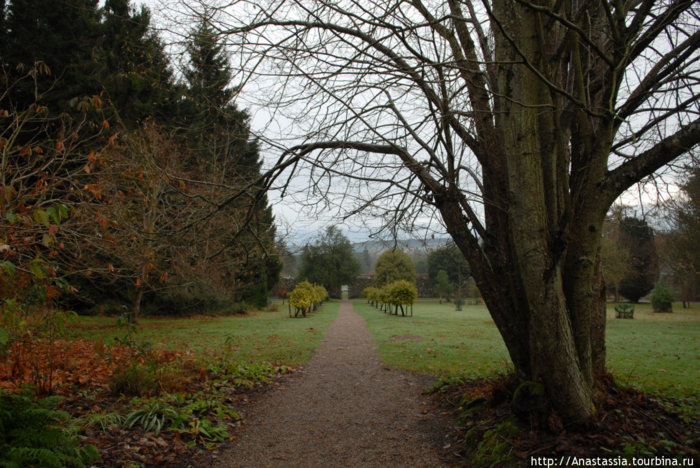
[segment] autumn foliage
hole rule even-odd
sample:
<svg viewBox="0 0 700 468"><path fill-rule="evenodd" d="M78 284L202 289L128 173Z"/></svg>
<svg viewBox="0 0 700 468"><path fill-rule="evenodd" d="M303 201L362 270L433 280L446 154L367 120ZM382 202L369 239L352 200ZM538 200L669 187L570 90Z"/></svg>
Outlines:
<svg viewBox="0 0 700 468"><path fill-rule="evenodd" d="M76 388L89 389L108 389L112 378L118 370L129 367L135 363L145 363L145 358L132 348L122 345L106 345L101 341L71 340L57 340L52 343L46 340L18 340L6 352L6 358L0 361L0 390L16 391L28 385L34 385L45 394L70 395ZM182 352L167 351L159 351L156 358L162 366L184 357Z"/></svg>

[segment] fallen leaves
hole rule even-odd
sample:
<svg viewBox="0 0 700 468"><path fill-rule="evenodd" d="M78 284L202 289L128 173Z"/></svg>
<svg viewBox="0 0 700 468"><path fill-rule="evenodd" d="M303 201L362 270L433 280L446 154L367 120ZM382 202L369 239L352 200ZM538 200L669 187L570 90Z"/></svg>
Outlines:
<svg viewBox="0 0 700 468"><path fill-rule="evenodd" d="M126 366L136 358L134 349L121 345L106 345L100 341L74 340L57 340L52 343L47 341L21 340L14 343L7 352L6 358L0 362L0 389L14 391L28 384L38 384L38 379L50 379L51 387L44 389L45 393L68 394L77 386L84 388L106 388L110 377L117 368ZM166 363L178 359L183 353L171 351L156 351L159 361Z"/></svg>

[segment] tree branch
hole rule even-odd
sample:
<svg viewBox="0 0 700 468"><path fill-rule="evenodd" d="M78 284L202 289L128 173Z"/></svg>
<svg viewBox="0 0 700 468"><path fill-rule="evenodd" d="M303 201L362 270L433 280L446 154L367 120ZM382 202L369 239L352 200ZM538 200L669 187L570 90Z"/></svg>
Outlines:
<svg viewBox="0 0 700 468"><path fill-rule="evenodd" d="M650 149L613 170L609 171L601 185L601 189L606 196L610 205L625 190L635 183L652 174L657 170L677 157L687 152L700 143L700 118L683 127L674 134L662 140Z"/></svg>

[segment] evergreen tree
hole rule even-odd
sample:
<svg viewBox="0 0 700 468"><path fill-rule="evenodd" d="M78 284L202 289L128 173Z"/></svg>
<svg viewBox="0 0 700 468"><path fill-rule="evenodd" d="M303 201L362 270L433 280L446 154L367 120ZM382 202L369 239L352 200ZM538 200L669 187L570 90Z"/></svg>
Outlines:
<svg viewBox="0 0 700 468"><path fill-rule="evenodd" d="M454 289L454 285L450 281L448 274L445 270L439 270L436 275L434 282L434 289L438 296L440 303L444 297L448 301Z"/></svg>
<svg viewBox="0 0 700 468"><path fill-rule="evenodd" d="M470 268L464 257L455 245L450 245L431 251L428 257L428 275L432 283L436 285L439 272L444 271L447 273L449 282L461 289L466 283L470 276Z"/></svg>
<svg viewBox="0 0 700 468"><path fill-rule="evenodd" d="M35 87L31 84L15 87L12 98L13 104L19 108L25 108L34 103L41 93L52 90L40 100L53 115L70 110L73 98L100 93L100 88L96 79L98 66L94 59L93 52L100 39L100 30L97 0L69 0L58 2L51 0L14 0L2 6L5 11L2 55L3 67L11 81L27 72L38 62L44 62L52 73L40 76Z"/></svg>
<svg viewBox="0 0 700 468"><path fill-rule="evenodd" d="M360 260L361 270L364 274L368 272L372 269L373 264L372 259L366 245L360 255Z"/></svg>
<svg viewBox="0 0 700 468"><path fill-rule="evenodd" d="M205 14L201 22L193 32L187 48L190 64L184 74L187 86L184 99L180 101L178 113L190 151L193 155L190 164L218 177L218 182L239 187L242 194L223 208L229 213L236 227L230 235L229 248L223 255L228 256L231 267L232 281L241 292L238 298L254 306L266 305L268 292L277 282L282 265L276 250L274 220L264 188L255 183L260 176L261 164L258 143L251 137L248 113L239 110L233 101L236 89L229 87L232 76L228 56Z"/></svg>
<svg viewBox="0 0 700 468"><path fill-rule="evenodd" d="M0 77L4 71L4 65L7 45L8 39L7 40L6 19L6 15L7 9L6 4L6 0L0 0Z"/></svg>
<svg viewBox="0 0 700 468"><path fill-rule="evenodd" d="M657 254L654 242L654 235L653 231L644 220L628 217L622 220L620 225L619 248L629 251L629 272L620 282L620 294L635 303L651 291L658 278L659 271Z"/></svg>
<svg viewBox="0 0 700 468"><path fill-rule="evenodd" d="M190 67L184 73L187 83L186 97L181 103L180 112L191 149L198 153L197 164L205 163L214 166L224 180L230 181L234 179L246 181L258 175L260 170L258 145L250 138L249 117L245 111L238 110L233 101L235 89L230 87L232 76L228 57L208 19L204 17L198 27L192 33L192 38L187 49L190 60Z"/></svg>
<svg viewBox="0 0 700 468"><path fill-rule="evenodd" d="M144 5L138 11L130 5L130 0L107 0L102 11L102 46L100 50L101 81L106 93L124 125L129 129L149 117L162 124L172 119L179 89L174 85L168 57L158 36L151 31L151 19L150 12Z"/></svg>
<svg viewBox="0 0 700 468"><path fill-rule="evenodd" d="M313 244L307 244L303 250L300 270L298 275L299 279L323 285L330 293L337 293L342 285L352 284L360 270L360 265L354 256L351 242L334 226L329 226L321 237Z"/></svg>

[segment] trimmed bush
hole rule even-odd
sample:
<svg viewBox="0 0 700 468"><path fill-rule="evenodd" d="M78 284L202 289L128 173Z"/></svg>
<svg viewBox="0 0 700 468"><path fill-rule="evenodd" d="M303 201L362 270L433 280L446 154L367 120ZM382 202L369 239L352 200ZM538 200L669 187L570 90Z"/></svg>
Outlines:
<svg viewBox="0 0 700 468"><path fill-rule="evenodd" d="M399 280L389 284L389 302L393 305L411 305L416 300L418 295L416 286L413 284L405 280Z"/></svg>
<svg viewBox="0 0 700 468"><path fill-rule="evenodd" d="M313 285L307 281L304 281L297 284L294 290L289 295L289 301L290 307L295 307L295 317L302 315L304 318L311 310L315 310L327 299L328 295L327 290L322 285Z"/></svg>
<svg viewBox="0 0 700 468"><path fill-rule="evenodd" d="M413 283L405 280L399 280L389 284L387 294L388 292L387 302L395 307L395 314L398 315L399 307L401 310L401 314L406 316L406 311L404 310L404 306L412 305L416 299L418 295L416 287Z"/></svg>
<svg viewBox="0 0 700 468"><path fill-rule="evenodd" d="M404 306L412 305L418 297L417 288L414 284L406 280L397 280L380 288L372 287L368 287L363 290L363 294L371 304L385 312L392 313L392 306L394 307L393 313L398 315L398 310L401 310L402 315L407 315Z"/></svg>
<svg viewBox="0 0 700 468"><path fill-rule="evenodd" d="M672 312L672 304L675 298L671 290L663 283L658 283L652 291L651 296L651 300L654 312L667 313Z"/></svg>
<svg viewBox="0 0 700 468"><path fill-rule="evenodd" d="M367 286L369 287L364 288L362 294L363 296L370 304L375 305L374 303L376 302L377 298L378 290L377 288L372 286Z"/></svg>

